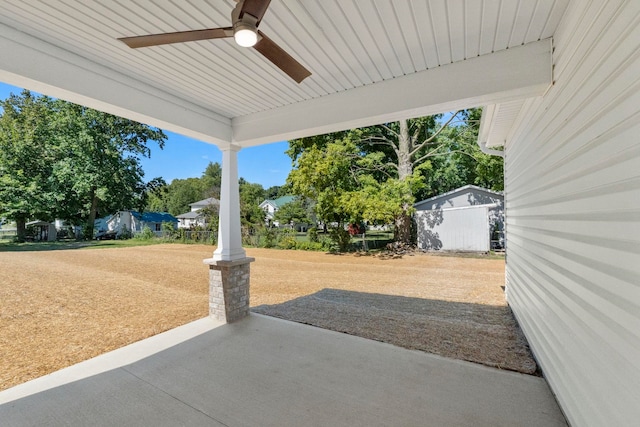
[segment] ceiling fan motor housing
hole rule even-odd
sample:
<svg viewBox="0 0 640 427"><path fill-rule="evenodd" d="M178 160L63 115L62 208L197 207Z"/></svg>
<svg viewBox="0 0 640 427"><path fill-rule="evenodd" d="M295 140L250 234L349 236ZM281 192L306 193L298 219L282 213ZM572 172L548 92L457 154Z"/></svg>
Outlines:
<svg viewBox="0 0 640 427"><path fill-rule="evenodd" d="M250 14L242 11L244 1L239 1L231 13L234 37L237 44L244 47L250 47L255 45L259 38L257 30L258 18L253 16Z"/></svg>

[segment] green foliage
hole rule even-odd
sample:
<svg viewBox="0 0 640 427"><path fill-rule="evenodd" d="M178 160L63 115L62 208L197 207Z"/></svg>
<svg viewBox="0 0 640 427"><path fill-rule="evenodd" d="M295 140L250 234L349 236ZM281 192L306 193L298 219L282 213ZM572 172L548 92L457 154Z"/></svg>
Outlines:
<svg viewBox="0 0 640 427"><path fill-rule="evenodd" d="M265 198L265 191L261 184L250 183L241 178L239 184L241 225L243 229L243 233L248 236L254 234L259 227L264 227L265 219L265 212L258 206Z"/></svg>
<svg viewBox="0 0 640 427"><path fill-rule="evenodd" d="M476 144L480 109L463 111L446 117L441 115L405 120L381 125L290 141L288 153L294 165L287 182L294 194L306 197L316 202L314 209L318 219L326 224L337 224L331 236L339 250L347 246L341 236L341 231L345 224L363 222L388 224L395 223L396 238L408 243L413 239L410 218L414 202L468 184L477 184L493 189L502 189L502 158L484 155Z"/></svg>
<svg viewBox="0 0 640 427"><path fill-rule="evenodd" d="M273 248L276 244L277 239L278 235L278 229L273 227L265 227L262 232L262 236L263 238L262 242L262 246L266 248Z"/></svg>
<svg viewBox="0 0 640 427"><path fill-rule="evenodd" d="M132 238L133 237L133 233L132 232L127 226L123 226L118 235L118 239L123 240L127 240Z"/></svg>
<svg viewBox="0 0 640 427"><path fill-rule="evenodd" d="M319 242L318 229L315 227L311 227L307 230L307 234L309 242L314 243L315 243Z"/></svg>
<svg viewBox="0 0 640 427"><path fill-rule="evenodd" d="M330 249L330 245L323 241L318 241L314 242L308 241L297 241L295 248L296 250L319 251L326 251Z"/></svg>
<svg viewBox="0 0 640 427"><path fill-rule="evenodd" d="M284 225L307 224L311 222L310 215L310 206L306 198L297 198L291 202L285 204L276 211L274 215L274 220L278 222L279 224Z"/></svg>
<svg viewBox="0 0 640 427"><path fill-rule="evenodd" d="M272 199L270 200L276 199L280 197L289 195L290 194L290 190L288 186L286 185L282 185L284 186L272 186L265 190L265 199Z"/></svg>
<svg viewBox="0 0 640 427"><path fill-rule="evenodd" d="M66 220L73 224L85 224L87 238L93 237L93 222L98 212L109 212L122 209L140 209L144 203L146 189L139 158L150 156L149 142L154 141L162 148L166 137L162 131L142 124L60 100L33 95L27 90L18 95L11 95L3 102L0 123L0 215L15 219L19 230L24 230L24 220L37 218L48 221L58 218Z"/></svg>
<svg viewBox="0 0 640 427"><path fill-rule="evenodd" d="M297 241L295 235L296 234L294 230L287 228L283 228L285 229L280 229L278 242L277 247L281 249L296 249Z"/></svg>
<svg viewBox="0 0 640 427"><path fill-rule="evenodd" d="M140 240L150 240L155 238L156 236L154 232L147 226L145 225L140 233L136 234L133 238Z"/></svg>
<svg viewBox="0 0 640 427"><path fill-rule="evenodd" d="M220 198L220 194L222 174L222 166L217 162L209 162L201 178L203 194L204 198L214 197L218 199Z"/></svg>
<svg viewBox="0 0 640 427"><path fill-rule="evenodd" d="M329 228L329 234L333 244L332 248L331 246L332 251L343 252L348 252L351 241L351 236L348 230L341 226L337 226Z"/></svg>
<svg viewBox="0 0 640 427"><path fill-rule="evenodd" d="M49 211L55 199L48 185L55 159L51 148L52 134L50 125L53 99L34 96L29 92L24 90L20 95L11 94L8 98L0 103L2 114L0 118L0 217L5 217L16 221L17 241L25 241L25 224L29 219L36 218L49 221L54 217Z"/></svg>

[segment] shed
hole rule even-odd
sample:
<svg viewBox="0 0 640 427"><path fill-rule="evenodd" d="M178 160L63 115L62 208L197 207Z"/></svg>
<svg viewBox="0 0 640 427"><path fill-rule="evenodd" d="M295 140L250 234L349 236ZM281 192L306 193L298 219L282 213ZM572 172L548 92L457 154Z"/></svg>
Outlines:
<svg viewBox="0 0 640 427"><path fill-rule="evenodd" d="M416 211L415 216L417 228L418 248L430 250L469 251L485 252L490 250L504 247L504 197L502 193L472 185L467 185L451 191L422 201L415 204Z"/></svg>
<svg viewBox="0 0 640 427"><path fill-rule="evenodd" d="M27 222L25 226L33 228L34 232L34 241L44 241L51 242L57 240L57 231L54 223L36 220L36 221Z"/></svg>

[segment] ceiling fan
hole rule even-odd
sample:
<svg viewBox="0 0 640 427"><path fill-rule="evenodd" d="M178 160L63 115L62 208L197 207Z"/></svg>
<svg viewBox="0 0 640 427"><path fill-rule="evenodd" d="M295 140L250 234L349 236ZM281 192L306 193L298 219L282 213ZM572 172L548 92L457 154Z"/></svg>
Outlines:
<svg viewBox="0 0 640 427"><path fill-rule="evenodd" d="M231 13L232 27L226 27L137 36L118 38L131 48L137 48L193 41L233 37L238 45L245 47L252 47L256 50L298 83L299 83L312 74L307 69L263 33L257 29L270 3L270 0L236 0L237 4Z"/></svg>

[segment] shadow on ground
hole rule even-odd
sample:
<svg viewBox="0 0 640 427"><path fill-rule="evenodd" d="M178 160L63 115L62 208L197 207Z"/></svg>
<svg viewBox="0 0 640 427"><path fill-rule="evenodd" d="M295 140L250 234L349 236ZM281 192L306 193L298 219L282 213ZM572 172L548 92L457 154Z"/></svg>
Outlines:
<svg viewBox="0 0 640 427"><path fill-rule="evenodd" d="M279 304L253 307L254 312L392 344L409 349L419 350L444 356L483 364L488 366L536 375L537 367L525 338L508 306L496 306L350 291L326 288L316 293L298 298Z"/></svg>

